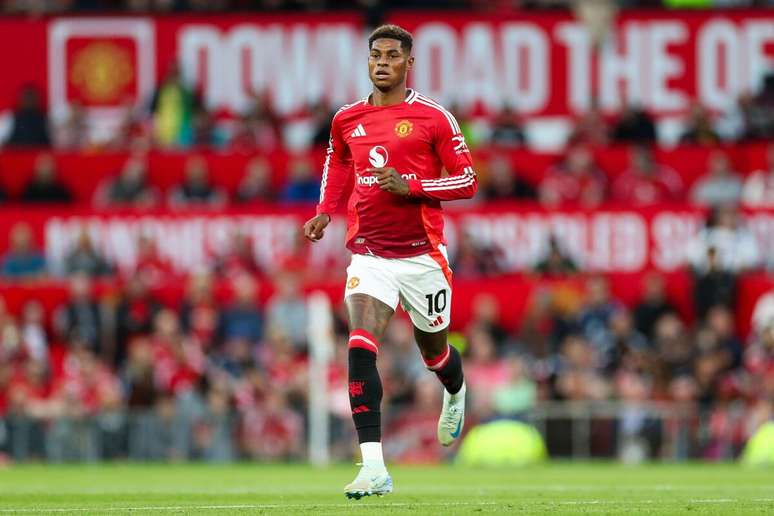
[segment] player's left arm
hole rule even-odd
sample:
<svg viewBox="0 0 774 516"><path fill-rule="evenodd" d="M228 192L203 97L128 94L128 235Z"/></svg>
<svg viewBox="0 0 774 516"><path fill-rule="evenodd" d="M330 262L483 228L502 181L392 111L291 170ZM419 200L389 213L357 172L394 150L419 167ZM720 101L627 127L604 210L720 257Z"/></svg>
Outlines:
<svg viewBox="0 0 774 516"><path fill-rule="evenodd" d="M442 201L471 198L476 193L478 184L476 174L473 168L472 157L457 123L452 114L446 116L440 116L436 126L434 148L444 167L449 173L448 177L436 179L408 179L409 195Z"/></svg>

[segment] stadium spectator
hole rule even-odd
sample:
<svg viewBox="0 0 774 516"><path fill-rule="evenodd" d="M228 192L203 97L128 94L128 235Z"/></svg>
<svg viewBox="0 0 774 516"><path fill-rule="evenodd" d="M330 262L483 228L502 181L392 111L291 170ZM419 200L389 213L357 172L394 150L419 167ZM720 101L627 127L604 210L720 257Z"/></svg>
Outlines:
<svg viewBox="0 0 774 516"><path fill-rule="evenodd" d="M58 181L57 176L56 164L53 158L50 154L40 154L35 161L32 177L25 187L21 197L22 201L28 203L68 203L72 201L72 194L66 185Z"/></svg>
<svg viewBox="0 0 774 516"><path fill-rule="evenodd" d="M712 206L724 204L737 204L742 194L742 183L736 171L731 168L731 164L727 154L721 151L713 151L709 158L708 169L707 173L698 180L694 185L691 192L691 198L694 203Z"/></svg>
<svg viewBox="0 0 774 516"><path fill-rule="evenodd" d="M148 208L156 204L158 197L158 192L147 182L147 163L145 158L136 154L129 157L117 177L104 181L95 193L94 201L97 206L104 207L110 205L129 206L141 209Z"/></svg>
<svg viewBox="0 0 774 516"><path fill-rule="evenodd" d="M289 169L289 180L282 194L282 200L288 202L317 202L320 197L320 183L315 174L313 165L308 158L297 157L290 162Z"/></svg>
<svg viewBox="0 0 774 516"><path fill-rule="evenodd" d="M588 207L597 207L605 198L606 183L604 174L596 165L592 154L589 148L585 146L575 146L569 149L563 161L549 169L539 187L539 199L544 206L553 208L565 205Z"/></svg>
<svg viewBox="0 0 774 516"><path fill-rule="evenodd" d="M113 272L112 266L97 251L86 228L82 228L72 249L65 258L65 274L69 276L78 273L83 273L92 277L108 275Z"/></svg>
<svg viewBox="0 0 774 516"><path fill-rule="evenodd" d="M282 145L282 128L279 117L272 110L270 104L265 97L257 95L252 98L252 104L239 122L230 144L233 149L242 151L259 150L263 152L271 152Z"/></svg>
<svg viewBox="0 0 774 516"><path fill-rule="evenodd" d="M455 255L451 258L452 268L459 277L473 277L492 276L498 273L502 270L501 263L501 252L493 246L480 241L474 236L472 231L465 230L461 232Z"/></svg>
<svg viewBox="0 0 774 516"><path fill-rule="evenodd" d="M83 273L77 273L70 280L70 296L68 301L57 310L55 317L55 327L60 339L64 342L77 341L83 343L91 350L99 356L105 356L107 352L103 331L105 325L101 308L94 294L93 287L89 276Z"/></svg>
<svg viewBox="0 0 774 516"><path fill-rule="evenodd" d="M735 307L737 300L737 278L735 273L728 269L723 267L720 261L718 248L710 247L706 249L706 256L702 268L694 270L694 306L696 314L699 320L703 319L712 307L719 306Z"/></svg>
<svg viewBox="0 0 774 516"><path fill-rule="evenodd" d="M245 408L242 415L241 434L243 438L243 446L249 458L256 460L287 460L298 459L302 450L303 426L303 421L300 415L290 408L287 395L281 391L274 389L268 389L265 398L261 403Z"/></svg>
<svg viewBox="0 0 774 516"><path fill-rule="evenodd" d="M327 147L329 142L331 123L334 115L325 103L320 102L312 106L310 110L311 114L312 135L311 144L316 147Z"/></svg>
<svg viewBox="0 0 774 516"><path fill-rule="evenodd" d="M22 308L22 314L20 326L20 335L26 354L28 360L38 361L44 364L48 362L49 355L48 342L44 309L40 301L32 299L25 302Z"/></svg>
<svg viewBox="0 0 774 516"><path fill-rule="evenodd" d="M257 292L258 284L250 275L243 275L233 279L231 283L234 294L234 300L220 315L218 333L221 340L226 343L231 340L243 340L252 345L257 344L263 335L263 316L258 307Z"/></svg>
<svg viewBox="0 0 774 516"><path fill-rule="evenodd" d="M153 349L147 337L138 337L129 343L127 360L123 370L122 378L126 387L126 399L128 408L134 411L135 423L129 427L134 441L142 439L143 427L149 425L147 410L153 407L159 395L154 376L154 370Z"/></svg>
<svg viewBox="0 0 774 516"><path fill-rule="evenodd" d="M41 104L38 91L34 86L28 85L21 90L18 107L13 114L13 128L9 138L6 143L9 146L24 147L40 146L45 147L50 146L49 126L47 116Z"/></svg>
<svg viewBox="0 0 774 516"><path fill-rule="evenodd" d="M110 149L115 149L119 150L132 149L136 151L143 150L147 151L151 146L151 136L148 132L148 129L144 123L142 113L138 113L137 109L132 103L128 103L123 106L123 114L115 131L109 141L105 142L105 146Z"/></svg>
<svg viewBox="0 0 774 516"><path fill-rule="evenodd" d="M736 334L733 311L728 307L723 305L719 305L711 308L707 313L704 325L699 328L697 338L697 346L703 351L702 347L721 350L725 355L726 369L732 369L742 365L743 346Z"/></svg>
<svg viewBox="0 0 774 516"><path fill-rule="evenodd" d="M510 159L502 155L495 155L489 159L488 168L488 176L482 193L488 201L526 199L536 200L536 192L534 187L529 183L521 179L514 168Z"/></svg>
<svg viewBox="0 0 774 516"><path fill-rule="evenodd" d="M528 367L524 357L514 354L510 354L504 358L507 374L507 381L494 389L492 401L494 411L497 416L518 419L523 418L528 411L534 407L538 400L538 390L536 384L530 376Z"/></svg>
<svg viewBox="0 0 774 516"><path fill-rule="evenodd" d="M612 140L617 143L626 143L644 145L651 145L655 143L657 138L655 125L652 119L644 109L633 106L628 106L625 110L615 126L612 133Z"/></svg>
<svg viewBox="0 0 774 516"><path fill-rule="evenodd" d="M763 207L774 206L774 144L770 144L767 148L766 156L767 160L766 169L758 170L751 173L746 179L742 191L742 200L743 204L753 207Z"/></svg>
<svg viewBox="0 0 774 516"><path fill-rule="evenodd" d="M167 258L159 254L156 243L152 236L148 235L139 235L137 242L137 249L136 260L133 268L129 273L135 276L141 277L147 285L158 285L175 277L174 268Z"/></svg>
<svg viewBox="0 0 774 516"><path fill-rule="evenodd" d="M86 149L90 143L88 121L88 119L85 108L77 101L70 102L68 113L64 121L54 126L53 137L54 146L59 149L72 150L79 150Z"/></svg>
<svg viewBox="0 0 774 516"><path fill-rule="evenodd" d="M764 78L761 90L753 99L751 108L752 118L750 123L751 127L752 136L758 139L765 140L771 140L774 136L774 71L769 71Z"/></svg>
<svg viewBox="0 0 774 516"><path fill-rule="evenodd" d="M19 222L10 227L9 248L2 260L1 274L7 278L13 279L32 278L40 278L46 274L46 262L43 254L36 249L31 229L29 225L23 222Z"/></svg>
<svg viewBox="0 0 774 516"><path fill-rule="evenodd" d="M192 122L193 114L199 107L198 99L188 86L184 84L178 64L173 62L169 67L163 81L154 93L150 106L153 120L154 138L157 145L161 147L184 147L193 144L193 131Z"/></svg>
<svg viewBox="0 0 774 516"><path fill-rule="evenodd" d="M474 327L467 333L468 343L466 369L465 373L466 383L476 395L476 402L471 411L474 417L482 418L491 417L493 410L493 398L495 392L508 384L509 378L509 372L506 364L497 358L495 343L491 335L484 329L480 327Z"/></svg>
<svg viewBox="0 0 774 516"><path fill-rule="evenodd" d="M181 331L177 316L171 309L161 308L153 318L153 332L149 338L153 349L155 377L156 383L163 392L171 394L178 399L192 393L205 371L206 358L201 347Z"/></svg>
<svg viewBox="0 0 774 516"><path fill-rule="evenodd" d="M756 239L750 231L744 225L738 209L732 205L723 205L715 208L710 212L706 225L697 235L688 248L688 256L692 265L696 270L703 271L710 270L713 266L710 262L716 262L716 266L723 270L736 274L760 266L761 258Z"/></svg>
<svg viewBox="0 0 774 516"><path fill-rule="evenodd" d="M684 144L707 145L716 145L720 142L720 138L714 127L709 113L700 103L694 103L691 107L689 118L685 129L680 138L680 143Z"/></svg>
<svg viewBox="0 0 774 516"><path fill-rule="evenodd" d="M472 310L471 319L467 327L467 333L471 332L473 329L487 332L495 344L496 351L498 356L503 356L509 343L509 335L507 331L500 323L500 307L495 297L490 294L477 294L472 301Z"/></svg>
<svg viewBox="0 0 774 516"><path fill-rule="evenodd" d="M272 170L269 162L265 157L259 156L250 160L247 164L245 169L245 173L238 187L235 197L235 201L239 203L270 202L276 200L276 195L271 184Z"/></svg>
<svg viewBox="0 0 774 516"><path fill-rule="evenodd" d="M219 276L225 278L234 278L246 274L254 276L261 275L262 271L255 256L252 241L248 236L238 230L234 232L230 245L225 246L224 253L216 258L215 269Z"/></svg>
<svg viewBox="0 0 774 516"><path fill-rule="evenodd" d="M114 336L115 348L112 354L114 364L118 365L124 363L127 353L127 346L134 338L148 335L153 327L153 321L157 313L161 310L161 306L155 299L142 275L136 275L129 278L121 292L114 314L115 338Z"/></svg>
<svg viewBox="0 0 774 516"><path fill-rule="evenodd" d="M568 139L568 145L585 145L594 147L605 146L609 141L609 130L608 125L599 107L595 101L588 111L581 116L576 122L572 130Z"/></svg>
<svg viewBox="0 0 774 516"><path fill-rule="evenodd" d="M682 199L683 191L683 183L679 175L671 168L655 162L650 148L646 146L632 146L630 152L630 167L616 179L613 185L612 199L628 206L645 206L678 201Z"/></svg>
<svg viewBox="0 0 774 516"><path fill-rule="evenodd" d="M510 106L506 105L496 116L494 120L490 137L490 143L501 146L508 147L519 147L526 144L525 134L516 114Z"/></svg>
<svg viewBox="0 0 774 516"><path fill-rule="evenodd" d="M180 319L182 330L198 342L200 347L207 349L215 340L218 328L219 308L214 295L213 276L207 272L200 272L190 276L185 296L180 306Z"/></svg>
<svg viewBox="0 0 774 516"><path fill-rule="evenodd" d="M226 196L222 190L212 185L210 181L208 167L206 161L201 156L192 156L185 162L185 177L183 182L170 193L169 200L169 204L173 207L188 207L201 206L218 207L224 204L226 200Z"/></svg>
<svg viewBox="0 0 774 516"><path fill-rule="evenodd" d="M652 362L650 355L652 350L648 338L635 328L634 321L632 314L627 308L619 307L612 315L609 320L609 330L608 335L609 341L601 347L606 351L602 357L608 374L614 374L617 370L626 369L650 372Z"/></svg>
<svg viewBox="0 0 774 516"><path fill-rule="evenodd" d="M224 146L228 138L216 123L212 115L203 106L195 106L191 121L192 129L192 146L199 147L206 147L219 148Z"/></svg>
<svg viewBox="0 0 774 516"><path fill-rule="evenodd" d="M306 349L308 318L306 301L300 290L299 278L291 273L284 273L274 277L275 292L268 302L266 309L266 322L268 326L281 330L291 341L298 352Z"/></svg>
<svg viewBox="0 0 774 516"><path fill-rule="evenodd" d="M601 374L602 361L597 350L581 335L572 333L564 338L560 346L556 376L554 383L555 396L559 399L574 400L599 400L604 399L610 394L611 386Z"/></svg>
<svg viewBox="0 0 774 516"><path fill-rule="evenodd" d="M578 328L587 341L594 347L601 365L605 366L612 352L613 337L611 333L612 329L611 322L615 314L623 310L623 304L611 295L608 282L604 277L592 277L586 283L586 302L578 317Z"/></svg>
<svg viewBox="0 0 774 516"><path fill-rule="evenodd" d="M677 312L675 308L667 298L666 294L664 277L656 273L650 273L645 276L643 282L643 295L640 301L636 306L634 310L635 328L649 339L653 339L656 325L661 318L668 314L676 314Z"/></svg>
<svg viewBox="0 0 774 516"><path fill-rule="evenodd" d="M742 142L758 139L754 125L756 114L754 111L753 96L747 93L743 93L738 98L735 104L722 114L717 120L715 126L720 136L724 140Z"/></svg>
<svg viewBox="0 0 774 516"><path fill-rule="evenodd" d="M561 247L557 238L553 235L549 238L547 249L543 255L535 266L535 271L545 277L562 277L576 273L579 269L573 260Z"/></svg>

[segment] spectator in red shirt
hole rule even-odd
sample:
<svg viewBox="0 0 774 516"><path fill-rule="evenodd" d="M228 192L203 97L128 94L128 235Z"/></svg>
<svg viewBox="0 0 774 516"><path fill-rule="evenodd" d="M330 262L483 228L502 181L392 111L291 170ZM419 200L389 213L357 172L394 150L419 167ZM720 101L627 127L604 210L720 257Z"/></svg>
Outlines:
<svg viewBox="0 0 774 516"><path fill-rule="evenodd" d="M180 313L181 324L184 331L192 337L204 348L210 347L216 335L219 317L218 307L213 292L212 277L210 273L203 272L191 276L186 294L181 306Z"/></svg>
<svg viewBox="0 0 774 516"><path fill-rule="evenodd" d="M264 156L259 156L252 159L247 163L244 176L239 185L235 197L235 201L239 203L271 202L276 199L276 195L272 187L271 182L272 170L269 162Z"/></svg>
<svg viewBox="0 0 774 516"><path fill-rule="evenodd" d="M583 207L596 207L604 200L606 185L605 176L596 165L592 154L589 148L585 146L575 146L570 149L562 162L549 169L539 188L539 200L546 207L553 208L563 205L579 205Z"/></svg>
<svg viewBox="0 0 774 516"><path fill-rule="evenodd" d="M608 125L599 107L595 101L589 110L578 119L572 131L568 141L569 144L574 145L578 144L596 146L603 146L607 144L609 140L609 130Z"/></svg>
<svg viewBox="0 0 774 516"><path fill-rule="evenodd" d="M156 285L165 281L175 274L173 268L167 259L159 255L155 241L149 235L142 235L138 238L137 249L137 258L133 274L141 277L146 284L151 285Z"/></svg>
<svg viewBox="0 0 774 516"><path fill-rule="evenodd" d="M682 179L673 169L655 162L648 146L632 146L630 153L630 167L613 183L613 199L618 202L630 206L644 206L677 201L681 199L684 193Z"/></svg>
<svg viewBox="0 0 774 516"><path fill-rule="evenodd" d="M115 328L116 334L115 338L116 348L114 358L117 364L122 363L125 356L127 344L131 338L147 334L150 332L155 315L160 310L160 306L151 294L142 276L136 275L129 279L116 309L115 318Z"/></svg>
<svg viewBox="0 0 774 516"><path fill-rule="evenodd" d="M154 369L156 384L162 391L177 395L193 390L204 372L206 359L202 349L195 341L185 336L181 330L176 314L167 308L158 312L154 319L154 332L151 338L154 357Z"/></svg>
<svg viewBox="0 0 774 516"><path fill-rule="evenodd" d="M252 240L245 234L237 230L233 235L230 246L226 246L225 252L216 258L216 262L215 269L220 277L227 278L234 278L246 274L254 276L260 275L261 271L256 259L254 252Z"/></svg>

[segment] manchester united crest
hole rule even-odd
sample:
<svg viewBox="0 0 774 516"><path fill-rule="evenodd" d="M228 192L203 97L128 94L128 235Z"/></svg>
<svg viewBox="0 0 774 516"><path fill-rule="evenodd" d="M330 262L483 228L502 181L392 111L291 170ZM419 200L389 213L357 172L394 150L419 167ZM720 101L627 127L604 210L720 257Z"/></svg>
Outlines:
<svg viewBox="0 0 774 516"><path fill-rule="evenodd" d="M358 277L351 277L348 282L347 284L347 288L349 289L353 289L357 287L359 285L360 281Z"/></svg>
<svg viewBox="0 0 774 516"><path fill-rule="evenodd" d="M406 137L412 133L413 129L413 123L407 120L400 120L395 126L395 132L397 136L402 138Z"/></svg>
<svg viewBox="0 0 774 516"><path fill-rule="evenodd" d="M88 101L100 103L117 101L127 86L134 78L135 72L131 54L127 50L109 41L99 41L88 45L74 56L73 63L70 73L70 80L73 85L81 90L84 97Z"/></svg>

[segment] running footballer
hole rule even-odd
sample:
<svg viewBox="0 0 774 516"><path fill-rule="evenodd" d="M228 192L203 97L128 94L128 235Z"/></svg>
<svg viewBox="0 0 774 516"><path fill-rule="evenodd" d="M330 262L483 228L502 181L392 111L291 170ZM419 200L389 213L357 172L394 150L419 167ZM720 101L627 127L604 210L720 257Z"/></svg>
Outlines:
<svg viewBox="0 0 774 516"><path fill-rule="evenodd" d="M444 401L438 425L438 440L447 447L459 436L464 422L465 388L460 355L447 341L452 289L452 276L445 247L441 202L472 197L478 188L470 154L455 118L435 101L406 86L407 74L414 64L411 34L396 25L383 25L370 34L368 69L373 88L370 96L340 108L333 118L316 216L304 224L305 237L313 241L321 239L333 213L347 202L348 226L346 245L353 253L346 284L345 299L349 316L349 397L362 455L362 466L354 481L344 488L348 498L391 493L393 486L382 457L380 409L382 387L376 365L379 346L387 325L399 302L411 317L416 341L427 368L434 372L444 386Z"/></svg>

